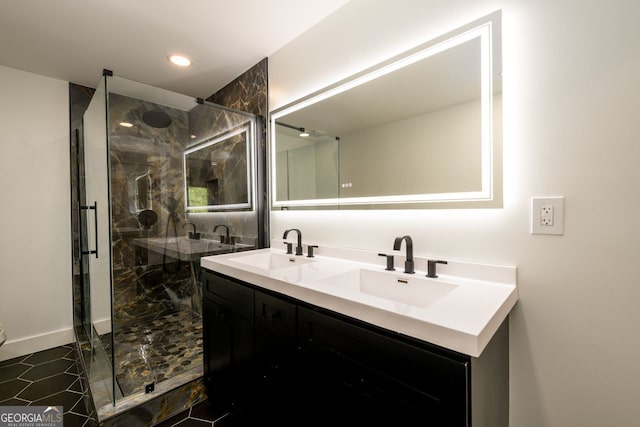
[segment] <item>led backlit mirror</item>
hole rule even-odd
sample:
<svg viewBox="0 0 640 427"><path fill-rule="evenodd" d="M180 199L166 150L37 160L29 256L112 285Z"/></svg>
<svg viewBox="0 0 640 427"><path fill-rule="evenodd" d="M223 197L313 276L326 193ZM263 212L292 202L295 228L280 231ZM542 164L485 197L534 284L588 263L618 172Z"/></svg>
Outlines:
<svg viewBox="0 0 640 427"><path fill-rule="evenodd" d="M501 207L501 91L500 12L496 12L311 95L272 112L270 127L271 186L272 206L276 209L320 207L362 208L451 207Z"/></svg>
<svg viewBox="0 0 640 427"><path fill-rule="evenodd" d="M184 159L185 192L187 203L187 212L204 212L222 210L235 210L252 209L250 178L251 174L250 165L251 154L250 149L250 126L244 126L240 128L197 145L185 151Z"/></svg>

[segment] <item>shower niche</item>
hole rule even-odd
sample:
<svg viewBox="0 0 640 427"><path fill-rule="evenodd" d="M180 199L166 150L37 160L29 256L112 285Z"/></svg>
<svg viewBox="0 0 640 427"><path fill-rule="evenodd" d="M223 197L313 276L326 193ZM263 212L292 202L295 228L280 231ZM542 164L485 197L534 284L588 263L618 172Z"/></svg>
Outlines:
<svg viewBox="0 0 640 427"><path fill-rule="evenodd" d="M93 401L100 423L166 392L172 392L168 406L178 409L202 398L202 294L198 262L202 256L264 247L259 225L263 207L255 196L263 192L255 174L260 160L256 148L261 145L257 128L262 125L258 116L189 97L116 76L106 70L83 117L78 146L78 190L80 249L82 326L76 329ZM203 190L197 174L216 180L215 192L205 185L204 204L196 201L194 194ZM232 232L233 240L222 243L214 229L222 224ZM218 197L207 196L209 190Z"/></svg>

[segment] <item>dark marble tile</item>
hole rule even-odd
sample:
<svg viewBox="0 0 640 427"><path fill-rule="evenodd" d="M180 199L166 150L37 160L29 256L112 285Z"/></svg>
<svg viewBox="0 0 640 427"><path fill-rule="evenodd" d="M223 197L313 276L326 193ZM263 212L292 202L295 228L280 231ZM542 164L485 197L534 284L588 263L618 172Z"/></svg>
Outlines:
<svg viewBox="0 0 640 427"><path fill-rule="evenodd" d="M145 322L133 322L121 323L115 335L115 350L116 358L119 362L116 366L116 378L124 395L130 395L143 389L144 385L155 378L155 382L159 382L202 365L202 320L200 316L192 313L182 311L172 313L163 317Z"/></svg>
<svg viewBox="0 0 640 427"><path fill-rule="evenodd" d="M30 365L18 364L9 365L4 367L0 367L0 383L18 378L28 370L32 367Z"/></svg>
<svg viewBox="0 0 640 427"><path fill-rule="evenodd" d="M43 398L67 389L78 377L69 374L63 373L32 383L16 397L33 401Z"/></svg>
<svg viewBox="0 0 640 427"><path fill-rule="evenodd" d="M19 379L14 379L16 380L7 381L2 384L0 388L0 403L2 403L6 400L14 397L24 389L31 384L31 382Z"/></svg>
<svg viewBox="0 0 640 427"><path fill-rule="evenodd" d="M73 350L64 346L61 346L50 349L31 354L22 362L35 365L62 358L70 354ZM71 357L73 359L75 358L72 354Z"/></svg>
<svg viewBox="0 0 640 427"><path fill-rule="evenodd" d="M48 362L42 363L33 367L26 372L21 375L20 377L27 380L34 381L52 376L58 374L67 370L70 366L75 364L75 362L70 360L64 359L59 359L55 360L52 360Z"/></svg>
<svg viewBox="0 0 640 427"><path fill-rule="evenodd" d="M268 60L265 58L211 96L206 100L208 101L243 111L266 116L268 108Z"/></svg>

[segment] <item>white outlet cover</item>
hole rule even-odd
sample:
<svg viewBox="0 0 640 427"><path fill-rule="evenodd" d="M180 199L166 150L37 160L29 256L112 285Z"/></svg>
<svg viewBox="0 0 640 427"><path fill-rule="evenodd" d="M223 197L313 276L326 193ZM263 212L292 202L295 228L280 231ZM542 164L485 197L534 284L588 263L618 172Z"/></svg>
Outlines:
<svg viewBox="0 0 640 427"><path fill-rule="evenodd" d="M553 196L551 197L532 197L531 202L531 234L564 235L564 196ZM543 225L541 219L543 207L550 206L554 209L552 211L553 225L549 226Z"/></svg>

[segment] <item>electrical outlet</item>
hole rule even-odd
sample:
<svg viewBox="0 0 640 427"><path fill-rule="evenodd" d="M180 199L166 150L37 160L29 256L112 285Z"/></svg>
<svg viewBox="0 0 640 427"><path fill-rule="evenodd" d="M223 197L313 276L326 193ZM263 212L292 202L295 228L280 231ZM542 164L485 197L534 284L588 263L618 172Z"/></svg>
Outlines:
<svg viewBox="0 0 640 427"><path fill-rule="evenodd" d="M540 214L540 225L545 226L552 226L554 225L553 216L553 205L544 205L541 207Z"/></svg>
<svg viewBox="0 0 640 427"><path fill-rule="evenodd" d="M531 234L564 235L564 197L554 197L543 198L537 197L532 198L531 211Z"/></svg>

